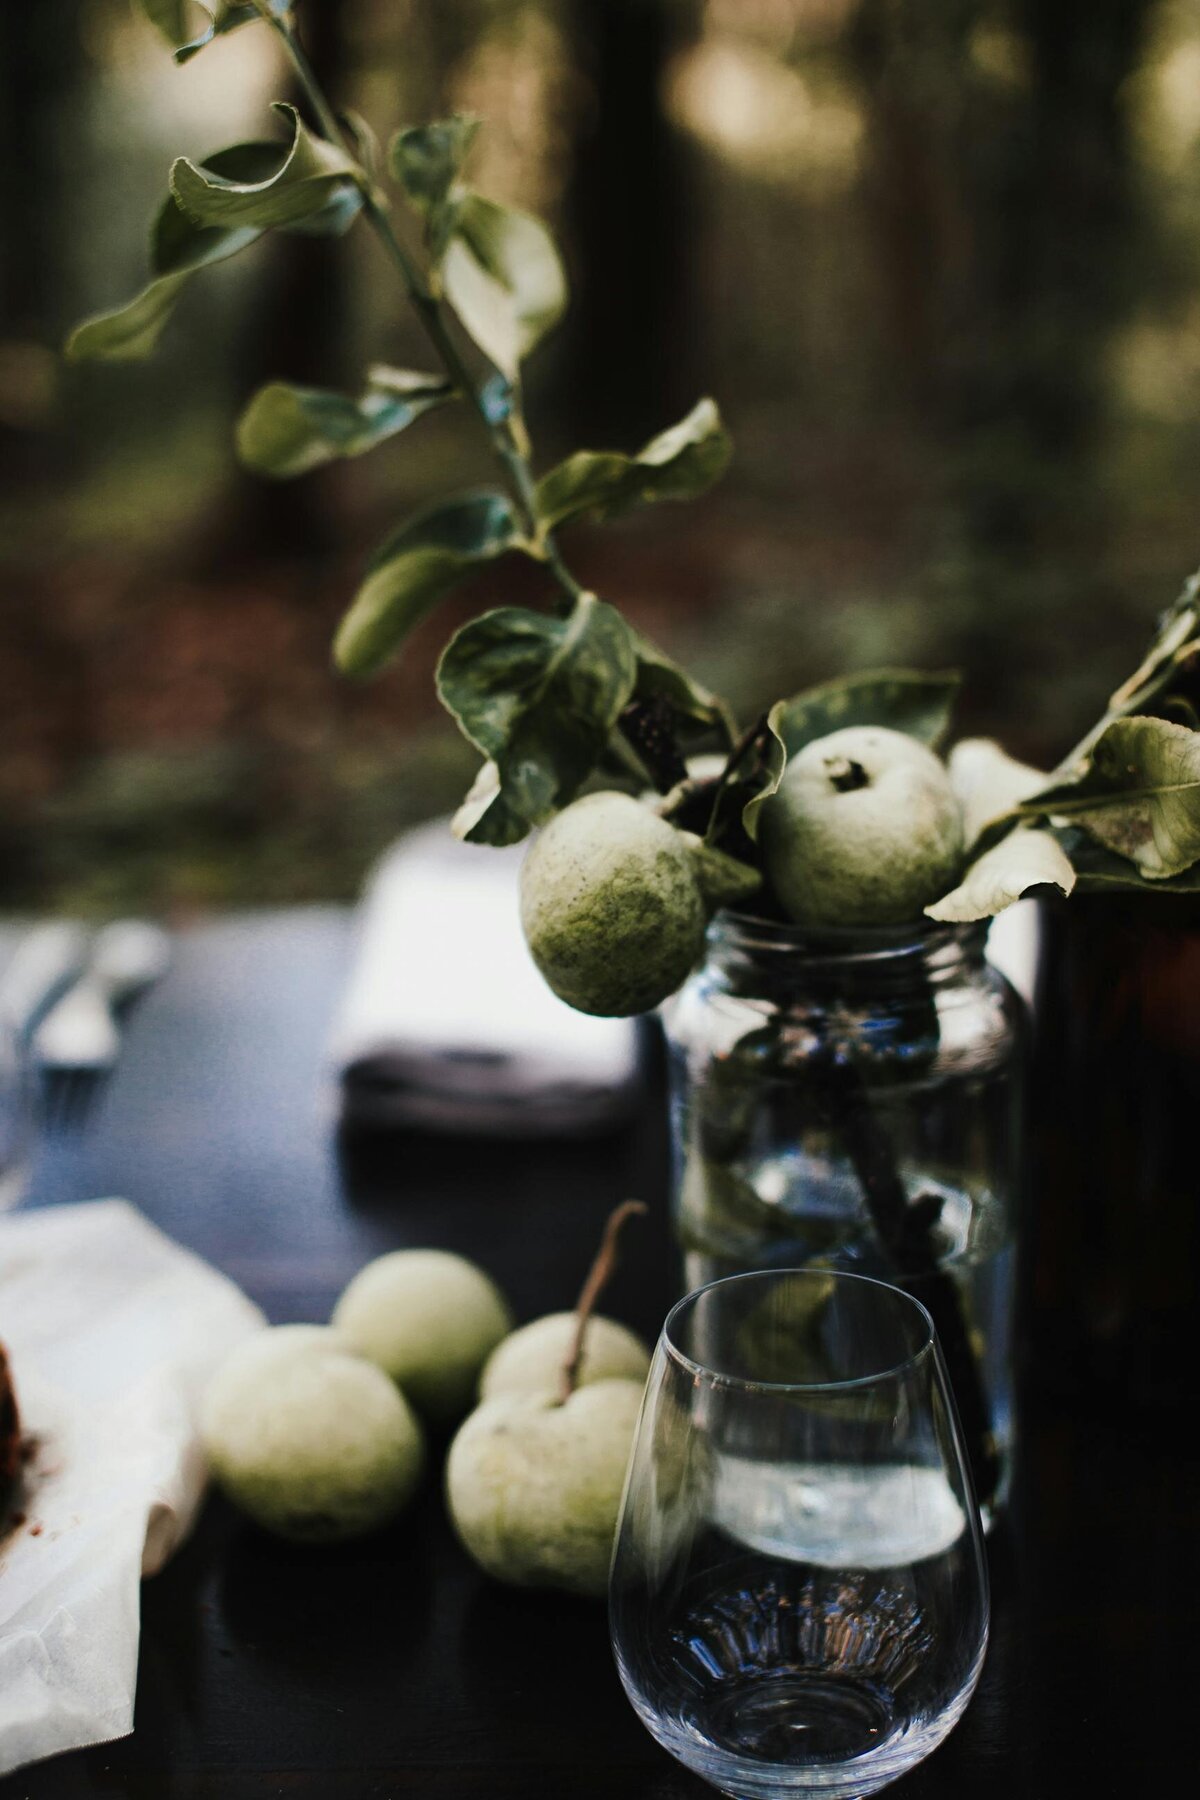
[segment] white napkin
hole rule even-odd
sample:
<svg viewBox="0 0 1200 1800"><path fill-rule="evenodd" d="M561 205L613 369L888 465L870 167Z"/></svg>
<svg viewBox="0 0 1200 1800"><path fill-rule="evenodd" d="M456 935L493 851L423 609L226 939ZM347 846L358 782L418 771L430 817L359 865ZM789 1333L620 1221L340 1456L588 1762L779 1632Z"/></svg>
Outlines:
<svg viewBox="0 0 1200 1800"><path fill-rule="evenodd" d="M24 1512L24 1522L0 1536L0 1773L55 1752L118 1738L132 1730L139 1629L139 1579L157 1571L189 1532L203 1495L206 1473L194 1426L196 1402L211 1373L232 1346L265 1323L258 1309L227 1279L167 1238L124 1201L106 1201L20 1213L0 1220L0 1335L8 1349L24 1432L36 1441L22 1494L11 1502Z"/></svg>
<svg viewBox="0 0 1200 1800"><path fill-rule="evenodd" d="M410 1124L515 1136L586 1130L626 1111L634 1093L638 1041L634 1021L585 1017L556 998L535 969L520 929L517 884L522 847L503 850L461 843L443 820L405 836L376 867L365 893L355 963L327 1052L331 1068L340 1081L343 1117L368 1124Z"/></svg>

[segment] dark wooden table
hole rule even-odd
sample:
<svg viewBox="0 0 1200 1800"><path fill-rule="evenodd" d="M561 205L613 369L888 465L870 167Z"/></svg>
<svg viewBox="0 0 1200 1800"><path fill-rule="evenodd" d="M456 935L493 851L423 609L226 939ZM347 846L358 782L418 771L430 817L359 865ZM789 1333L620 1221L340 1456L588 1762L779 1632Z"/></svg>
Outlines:
<svg viewBox="0 0 1200 1800"><path fill-rule="evenodd" d="M0 1781L0 1800L275 1800L696 1800L709 1791L661 1752L636 1721L615 1678L602 1606L493 1586L475 1570L450 1534L436 1474L401 1525L337 1551L296 1550L266 1538L213 1498L187 1548L145 1588L136 1729L131 1739L54 1759ZM34 1173L31 1205L119 1194L239 1281L275 1320L325 1320L337 1291L364 1261L388 1247L434 1245L466 1252L496 1274L523 1318L570 1304L609 1206L631 1192L653 1202L653 1220L633 1228L607 1306L652 1337L672 1296L661 1072L650 1058L639 1116L618 1134L581 1143L502 1144L414 1135L339 1147L321 1072L321 1048L348 957L349 917L333 908L229 918L182 935L174 970L135 1015L123 1060L89 1132L47 1142ZM1192 1788L1198 1474L1195 1414L1127 1408L1107 1392L1067 1404L1027 1382L1023 1450L1012 1517L992 1541L994 1632L981 1686L963 1722L929 1762L890 1790L900 1800L1047 1800L1068 1792L1124 1800Z"/></svg>

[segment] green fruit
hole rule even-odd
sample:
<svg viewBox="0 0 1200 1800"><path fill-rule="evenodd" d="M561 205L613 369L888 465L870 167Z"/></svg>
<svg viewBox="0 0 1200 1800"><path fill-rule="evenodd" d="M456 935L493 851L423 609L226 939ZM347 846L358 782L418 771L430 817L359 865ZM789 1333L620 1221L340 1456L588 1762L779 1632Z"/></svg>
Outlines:
<svg viewBox="0 0 1200 1800"><path fill-rule="evenodd" d="M385 1254L364 1267L350 1282L334 1308L332 1323L357 1351L384 1370L425 1417L446 1424L460 1417L472 1404L481 1367L494 1347L512 1330L513 1317L504 1296L486 1273L461 1256L437 1250L406 1250Z"/></svg>
<svg viewBox="0 0 1200 1800"><path fill-rule="evenodd" d="M201 1411L201 1435L212 1472L228 1496L263 1527L297 1542L332 1542L360 1535L386 1523L403 1508L418 1483L425 1459L422 1431L402 1395L378 1368L350 1352L337 1333L322 1327L286 1326L267 1330L243 1342L222 1365L206 1391Z"/></svg>
<svg viewBox="0 0 1200 1800"><path fill-rule="evenodd" d="M575 802L558 814L536 838L521 871L521 919L533 959L555 993L580 1011L605 1016L627 1016L650 1011L675 991L702 953L710 906L755 890L758 875L733 859L706 849L692 834L679 831L628 795L604 791Z"/></svg>
<svg viewBox="0 0 1200 1800"><path fill-rule="evenodd" d="M641 1382L608 1379L577 1389L561 1405L550 1395L507 1395L484 1401L461 1427L451 1447L447 1464L447 1500L456 1530L467 1551L489 1575L514 1585L548 1587L593 1597L604 1594L628 1458L642 1398Z"/></svg>
<svg viewBox="0 0 1200 1800"><path fill-rule="evenodd" d="M762 807L760 839L766 873L783 908L796 923L816 928L896 925L920 918L924 906L943 896L959 877L964 847L960 809L943 763L918 740L884 727L849 727L808 744L789 760L778 791Z"/></svg>
<svg viewBox="0 0 1200 1800"><path fill-rule="evenodd" d="M556 1393L578 1327L575 1313L558 1313L539 1318L513 1332L493 1352L483 1370L479 1387L480 1399L487 1400L502 1394ZM576 1378L576 1387L608 1379L627 1379L644 1383L651 1357L643 1341L623 1325L600 1315L591 1315L586 1328L582 1358Z"/></svg>

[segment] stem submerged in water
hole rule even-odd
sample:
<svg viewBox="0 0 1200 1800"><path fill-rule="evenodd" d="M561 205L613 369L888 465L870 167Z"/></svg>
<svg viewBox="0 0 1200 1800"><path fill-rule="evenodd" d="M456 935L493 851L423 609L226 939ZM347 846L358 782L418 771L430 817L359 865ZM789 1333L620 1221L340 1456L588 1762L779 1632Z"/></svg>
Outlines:
<svg viewBox="0 0 1200 1800"><path fill-rule="evenodd" d="M877 1233L894 1267L898 1283L926 1306L935 1326L959 1412L964 1441L979 1504L985 1507L995 1496L999 1473L999 1462L978 1360L963 1313L962 1298L952 1275L940 1266L933 1232L942 1208L937 1195L921 1195L911 1201L897 1169L894 1149L865 1084L856 1069L839 1066L831 1071L833 1110Z"/></svg>

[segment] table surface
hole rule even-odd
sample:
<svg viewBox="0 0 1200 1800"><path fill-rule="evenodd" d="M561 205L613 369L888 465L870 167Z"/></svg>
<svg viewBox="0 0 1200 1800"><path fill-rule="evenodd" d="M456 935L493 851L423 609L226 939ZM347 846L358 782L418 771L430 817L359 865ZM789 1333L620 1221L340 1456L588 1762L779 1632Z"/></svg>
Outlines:
<svg viewBox="0 0 1200 1800"><path fill-rule="evenodd" d="M135 1734L121 1742L63 1756L0 1780L0 1800L209 1800L534 1800L697 1800L710 1790L673 1763L638 1724L616 1681L602 1606L492 1585L452 1538L436 1476L400 1525L345 1548L302 1551L267 1538L211 1497L194 1537L163 1573L145 1585ZM436 1245L468 1253L500 1279L522 1319L571 1304L607 1210L629 1193L652 1202L605 1303L652 1338L674 1293L666 1215L666 1144L661 1069L650 1054L638 1115L617 1133L583 1142L500 1143L408 1134L339 1145L320 1054L350 953L350 919L342 909L316 908L233 917L181 933L174 969L133 1015L122 1062L87 1133L47 1140L34 1169L30 1205L120 1194L239 1282L275 1321L327 1319L335 1295L363 1261L390 1247ZM1193 1623L1199 1488L1195 1422L1112 1403L1066 1404L1027 1380L1015 1503L991 1544L994 1631L981 1685L962 1723L928 1762L889 1790L900 1800L1048 1800L1069 1789L1103 1800L1177 1791L1192 1770L1189 1723L1198 1664Z"/></svg>

